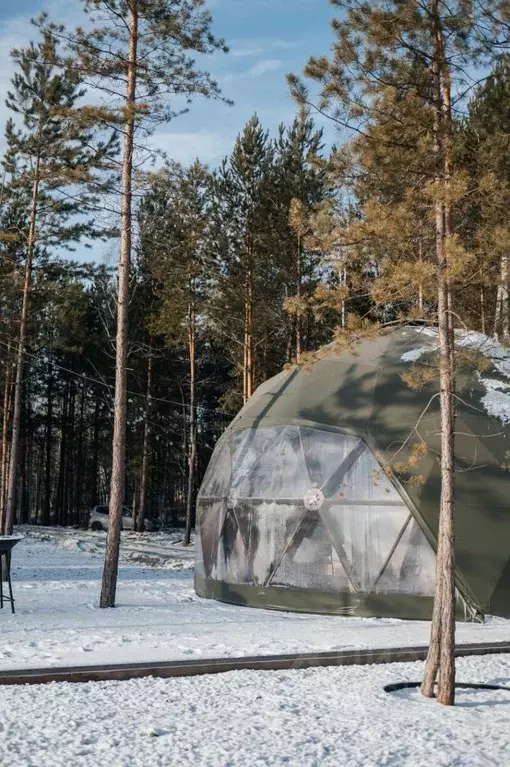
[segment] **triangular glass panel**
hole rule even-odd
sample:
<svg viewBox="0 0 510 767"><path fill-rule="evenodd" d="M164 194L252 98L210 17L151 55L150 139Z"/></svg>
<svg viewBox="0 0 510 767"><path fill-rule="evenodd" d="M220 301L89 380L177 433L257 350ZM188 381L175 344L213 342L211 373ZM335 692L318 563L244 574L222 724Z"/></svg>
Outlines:
<svg viewBox="0 0 510 767"><path fill-rule="evenodd" d="M352 591L351 583L333 546L325 528L317 517L316 524L308 526L308 534L301 540L300 545L296 548L289 549L281 561L271 580L271 585L292 587L330 592Z"/></svg>
<svg viewBox="0 0 510 767"><path fill-rule="evenodd" d="M205 576L205 572L201 539L201 535L197 532L195 536L194 555L194 572L196 576Z"/></svg>
<svg viewBox="0 0 510 767"><path fill-rule="evenodd" d="M226 434L217 444L210 461L200 488L198 497L211 498L221 498L226 496L230 488L231 476L231 454L229 438Z"/></svg>
<svg viewBox="0 0 510 767"><path fill-rule="evenodd" d="M383 469L366 446L362 453L341 479L329 497L347 502L350 500L371 502L378 501L385 503L402 503L402 499L398 492L386 475Z"/></svg>
<svg viewBox="0 0 510 767"><path fill-rule="evenodd" d="M261 498L270 500L279 498L300 499L310 486L298 431L297 427L279 427L274 429L257 429L253 437L236 447L234 469L231 490L232 498Z"/></svg>
<svg viewBox="0 0 510 767"><path fill-rule="evenodd" d="M384 570L375 588L376 593L396 593L433 596L435 587L435 578L436 556L432 548L415 519L412 519L407 527L388 564Z"/></svg>
<svg viewBox="0 0 510 767"><path fill-rule="evenodd" d="M346 564L346 568L352 580L355 590L365 593L370 592L383 566L409 515L409 510L404 506L386 507L324 504L319 513L340 557Z"/></svg>
<svg viewBox="0 0 510 767"><path fill-rule="evenodd" d="M216 559L217 549L226 514L226 506L225 502L220 500L212 501L199 500L197 506L197 512L204 566L206 576L210 576Z"/></svg>
<svg viewBox="0 0 510 767"><path fill-rule="evenodd" d="M304 506L267 501L258 503L244 504L235 508L240 517L247 515L247 507L251 505L250 524L249 558L255 584L263 585L267 583L277 564L283 556L305 514ZM238 523L244 527L244 523Z"/></svg>
<svg viewBox="0 0 510 767"><path fill-rule="evenodd" d="M250 497L254 495L252 488L254 472L264 472L264 460L267 453L276 444L280 441L282 433L284 427L274 427L276 428L244 429L233 434L231 440L232 457L233 463L231 485L231 494L238 497Z"/></svg>
<svg viewBox="0 0 510 767"><path fill-rule="evenodd" d="M335 471L343 462L359 441L357 437L315 429L305 428L299 428L306 463L312 487L322 487Z"/></svg>
<svg viewBox="0 0 510 767"><path fill-rule="evenodd" d="M250 542L252 526L252 512L253 502L249 501L240 501L234 502L232 506L228 505L233 502L229 500L227 504L234 514L236 519L240 534L243 540L245 549L249 554L250 546Z"/></svg>
<svg viewBox="0 0 510 767"><path fill-rule="evenodd" d="M235 516L230 509L227 513L218 547L216 563L213 569L213 577L218 580L230 583L237 583L239 584L252 582L251 571L249 564L248 557L237 523Z"/></svg>

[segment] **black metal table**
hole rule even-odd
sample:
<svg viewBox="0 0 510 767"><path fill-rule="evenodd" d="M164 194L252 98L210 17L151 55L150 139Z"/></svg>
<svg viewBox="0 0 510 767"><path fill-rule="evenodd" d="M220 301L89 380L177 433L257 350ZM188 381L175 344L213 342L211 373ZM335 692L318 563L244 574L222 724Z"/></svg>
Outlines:
<svg viewBox="0 0 510 767"><path fill-rule="evenodd" d="M10 602L11 606L11 610L14 615L15 612L11 580L11 552L13 548L22 538L18 536L0 536L0 609L3 609L4 601ZM4 596L3 590L4 576L4 572L7 578L9 596Z"/></svg>

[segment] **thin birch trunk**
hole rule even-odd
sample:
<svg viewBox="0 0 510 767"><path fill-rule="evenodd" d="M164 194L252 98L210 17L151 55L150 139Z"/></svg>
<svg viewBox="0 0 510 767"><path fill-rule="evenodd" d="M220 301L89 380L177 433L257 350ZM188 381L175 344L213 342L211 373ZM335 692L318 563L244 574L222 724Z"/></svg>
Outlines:
<svg viewBox="0 0 510 767"><path fill-rule="evenodd" d="M96 393L95 398L94 416L93 437L92 477L91 488L89 499L89 505L92 507L99 503L99 418L100 408L98 395Z"/></svg>
<svg viewBox="0 0 510 767"><path fill-rule="evenodd" d="M42 518L42 525L50 525L51 497L51 471L53 423L53 389L54 379L53 370L50 361L47 391L47 408L46 421L45 452L46 456L45 465L44 494Z"/></svg>
<svg viewBox="0 0 510 767"><path fill-rule="evenodd" d="M86 435L84 427L85 417L84 419L85 401L85 387L82 385L80 395L80 402L77 455L75 495L75 518L74 523L80 525L83 519L83 464L84 442Z"/></svg>
<svg viewBox="0 0 510 767"><path fill-rule="evenodd" d="M9 343L7 347L6 357L3 408L2 429L1 465L0 486L0 533L4 534L5 526L5 511L8 459L8 434L10 418L11 398L11 381L12 377L11 358L11 344Z"/></svg>
<svg viewBox="0 0 510 767"><path fill-rule="evenodd" d="M4 529L7 536L12 534L15 516L16 504L16 494L19 464L23 388L24 366L24 355L28 332L29 307L32 276L33 257L34 253L38 199L40 176L39 178L40 160L37 155L35 164L28 235L26 260L18 345L16 360L16 368L14 386L14 400L12 422L12 431L10 451L9 474L8 479Z"/></svg>
<svg viewBox="0 0 510 767"><path fill-rule="evenodd" d="M507 254L501 257L501 308L502 330L502 337L503 341L508 342L510 339L510 313L509 290L509 263Z"/></svg>
<svg viewBox="0 0 510 767"><path fill-rule="evenodd" d="M245 281L245 319L244 342L244 361L243 370L244 374L243 399L245 403L251 396L253 392L253 275L252 260L250 255L250 263L247 270Z"/></svg>
<svg viewBox="0 0 510 767"><path fill-rule="evenodd" d="M418 292L418 309L420 318L424 317L423 316L424 310L423 287L422 283L420 281ZM420 238L419 245L419 261L421 265L423 258L423 243Z"/></svg>
<svg viewBox="0 0 510 767"><path fill-rule="evenodd" d="M129 6L129 36L128 69L126 99L126 121L124 127L121 214L121 236L118 278L116 356L113 440L112 451L112 469L109 508L109 521L100 600L100 608L113 607L115 603L122 518L125 484L125 453L127 401L126 382L129 284L132 236L132 183L135 111L136 101L136 77L138 30L138 0L132 0Z"/></svg>
<svg viewBox="0 0 510 767"><path fill-rule="evenodd" d="M486 312L485 289L483 283L480 288L480 300L481 322L481 332L486 335Z"/></svg>
<svg viewBox="0 0 510 767"><path fill-rule="evenodd" d="M190 410L188 468L187 497L186 500L186 518L184 539L183 544L186 546L190 545L191 538L192 515L194 498L195 476L195 472L197 449L196 404L196 322L194 296L189 306L188 329L188 341L190 372L190 397L189 404ZM193 294L194 288L191 289Z"/></svg>
<svg viewBox="0 0 510 767"><path fill-rule="evenodd" d="M139 499L139 495L138 488L135 483L133 494L132 511L132 530L137 532L138 507Z"/></svg>
<svg viewBox="0 0 510 767"><path fill-rule="evenodd" d="M302 351L302 341L300 307L302 292L302 239L300 234L298 234L297 239L296 266L296 294L299 310L296 316L296 360L299 364Z"/></svg>
<svg viewBox="0 0 510 767"><path fill-rule="evenodd" d="M133 530L140 532L144 531L147 502L148 472L149 468L149 450L150 428L151 399L152 395L152 368L153 364L152 357L152 351L150 351L147 366L146 399L145 405L143 443L142 452L142 461L138 510L134 523Z"/></svg>

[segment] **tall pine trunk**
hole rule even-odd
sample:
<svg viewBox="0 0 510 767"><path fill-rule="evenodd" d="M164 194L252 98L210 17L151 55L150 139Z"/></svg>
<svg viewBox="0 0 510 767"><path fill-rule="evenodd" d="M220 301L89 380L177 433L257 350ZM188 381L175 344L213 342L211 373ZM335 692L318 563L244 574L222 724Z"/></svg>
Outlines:
<svg viewBox="0 0 510 767"><path fill-rule="evenodd" d="M50 525L51 500L51 475L52 453L53 419L53 397L54 377L52 365L50 361L49 365L47 391L46 435L45 436L45 465L44 488L42 520L43 525Z"/></svg>
<svg viewBox="0 0 510 767"><path fill-rule="evenodd" d="M147 366L146 398L145 405L143 442L142 451L142 459L138 512L133 508L134 521L135 523L133 529L143 533L144 529L147 504L147 496L149 465L150 416L151 412L152 382L152 370L153 362L152 351L150 351Z"/></svg>
<svg viewBox="0 0 510 767"><path fill-rule="evenodd" d="M132 238L132 185L136 92L138 27L138 0L131 0L129 7L129 44L126 101L126 119L124 130L121 202L121 235L118 277L115 388L111 484L109 506L109 521L100 600L100 608L113 607L115 603L122 518L125 484L125 458L127 399L126 384L129 284Z"/></svg>
<svg viewBox="0 0 510 767"><path fill-rule="evenodd" d="M250 254L249 262L245 278L245 317L244 340L244 352L243 377L244 381L243 392L243 401L245 402L251 397L253 390L253 275L252 258Z"/></svg>
<svg viewBox="0 0 510 767"><path fill-rule="evenodd" d="M1 464L0 483L0 533L3 534L5 530L5 516L6 490L8 471L8 461L9 449L8 434L10 418L11 400L11 381L12 377L11 358L11 346L9 342L7 347L6 356L3 405L2 430Z"/></svg>
<svg viewBox="0 0 510 767"><path fill-rule="evenodd" d="M441 489L436 567L436 590L431 631L431 638L422 687L423 694L431 698L434 693L434 685L438 674L438 702L447 705L453 705L455 697L455 590L454 567L455 548L454 517L454 396L455 385L453 322L451 308L451 295L448 276L447 238L452 235L452 213L448 188L451 182L452 159L451 89L448 64L444 55L443 34L439 18L438 0L434 0L433 7L436 22L435 51L435 72L436 90L434 148L437 159L438 175L437 179L438 187L435 208L438 297L438 327L440 362L441 461ZM442 185L445 195L438 193Z"/></svg>
<svg viewBox="0 0 510 767"><path fill-rule="evenodd" d="M302 238L299 233L297 236L296 261L296 296L298 303L298 307L300 307L302 292ZM302 351L302 325L300 312L300 308L296 316L296 361L299 363Z"/></svg>
<svg viewBox="0 0 510 767"><path fill-rule="evenodd" d="M480 287L480 305L481 327L481 332L486 335L486 307L485 288L483 283Z"/></svg>
<svg viewBox="0 0 510 767"><path fill-rule="evenodd" d="M189 429L188 452L188 473L186 507L186 513L185 532L183 544L187 546L190 545L195 482L195 473L197 449L196 401L196 321L194 300L192 299L189 309L188 328L188 342L190 373L190 391L189 410L190 414Z"/></svg>
<svg viewBox="0 0 510 767"><path fill-rule="evenodd" d="M89 505L92 507L98 504L99 500L99 430L99 420L100 410L99 395L94 393L95 398L93 436L92 461L92 473L90 486Z"/></svg>
<svg viewBox="0 0 510 767"><path fill-rule="evenodd" d="M500 279L497 290L496 309L494 324L494 335L496 338L501 335L502 340L506 342L510 341L510 312L509 289L509 268L508 255L504 254L501 258L500 265Z"/></svg>
<svg viewBox="0 0 510 767"><path fill-rule="evenodd" d="M86 434L85 429L85 387L82 385L80 392L79 424L77 437L78 441L76 460L76 470L75 493L74 503L75 515L73 522L78 525L82 522L83 518L83 466L84 442Z"/></svg>
<svg viewBox="0 0 510 767"><path fill-rule="evenodd" d="M16 508L16 494L20 453L21 425L25 349L28 333L29 306L32 277L32 270L34 250L40 176L39 171L40 161L37 155L34 170L34 178L30 212L26 259L18 344L16 360L16 368L14 386L14 398L9 468L5 516L5 534L12 535Z"/></svg>

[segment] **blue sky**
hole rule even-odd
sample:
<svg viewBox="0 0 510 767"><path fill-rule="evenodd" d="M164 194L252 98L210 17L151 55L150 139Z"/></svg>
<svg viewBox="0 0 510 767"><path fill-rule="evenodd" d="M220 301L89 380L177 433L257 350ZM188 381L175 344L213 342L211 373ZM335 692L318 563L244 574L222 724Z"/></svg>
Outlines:
<svg viewBox="0 0 510 767"><path fill-rule="evenodd" d="M328 53L332 39L329 23L333 10L327 0L209 0L208 6L214 15L214 33L224 37L232 50L229 54L211 56L207 62L209 70L219 82L225 95L236 102L233 107L209 101L195 102L187 114L179 117L157 131L153 138L154 145L165 150L169 157L190 164L196 157L211 165L216 165L229 151L235 138L251 115L256 111L267 130L274 132L280 122L291 122L295 113L295 106L288 93L285 76L289 72L301 72L309 55ZM5 94L13 70L7 52L15 45L23 45L35 35L29 19L46 9L54 19L74 26L82 21L81 0L0 0L0 126L5 122L7 111L4 106ZM325 125L326 136L330 141L333 137L330 125ZM0 152L3 145L3 134L0 140Z"/></svg>

